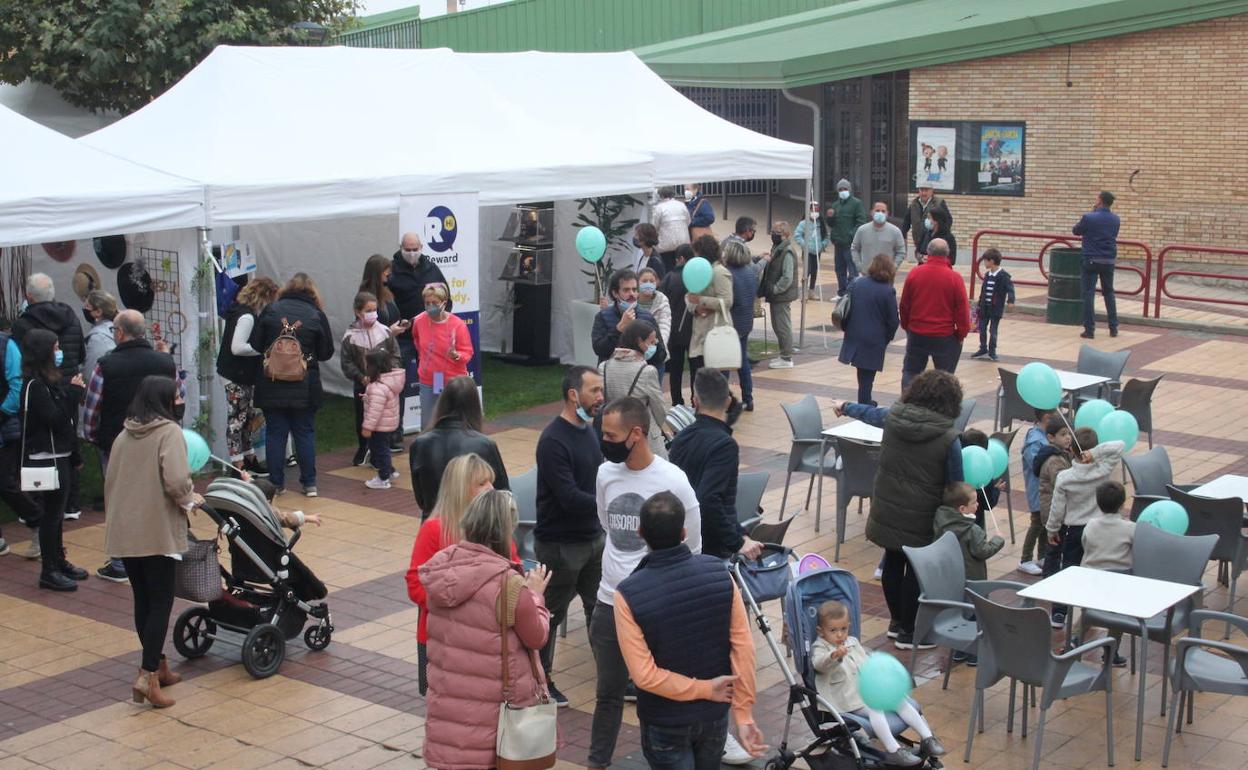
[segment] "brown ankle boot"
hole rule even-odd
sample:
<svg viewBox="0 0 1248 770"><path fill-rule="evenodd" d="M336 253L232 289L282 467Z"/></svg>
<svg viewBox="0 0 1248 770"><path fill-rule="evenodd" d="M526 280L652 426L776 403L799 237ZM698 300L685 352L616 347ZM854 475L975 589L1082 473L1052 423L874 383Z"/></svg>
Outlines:
<svg viewBox="0 0 1248 770"><path fill-rule="evenodd" d="M157 672L148 672L141 669L139 677L132 687L132 698L135 703L141 703L145 700L156 708L166 708L174 705L175 701L161 693L159 678Z"/></svg>
<svg viewBox="0 0 1248 770"><path fill-rule="evenodd" d="M156 673L161 687L168 687L178 683L183 680L181 675L169 669L166 657L162 655L160 661L158 669Z"/></svg>

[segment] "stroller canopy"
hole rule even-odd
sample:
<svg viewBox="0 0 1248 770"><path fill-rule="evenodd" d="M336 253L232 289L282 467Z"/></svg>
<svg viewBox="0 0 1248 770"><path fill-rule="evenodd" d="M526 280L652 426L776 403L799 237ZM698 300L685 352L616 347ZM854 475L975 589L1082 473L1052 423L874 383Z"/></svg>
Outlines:
<svg viewBox="0 0 1248 770"><path fill-rule="evenodd" d="M238 479L228 478L220 478L210 482L204 497L208 504L221 513L228 513L242 517L252 524L255 529L274 544L284 548L289 544L280 521L261 491L258 487Z"/></svg>

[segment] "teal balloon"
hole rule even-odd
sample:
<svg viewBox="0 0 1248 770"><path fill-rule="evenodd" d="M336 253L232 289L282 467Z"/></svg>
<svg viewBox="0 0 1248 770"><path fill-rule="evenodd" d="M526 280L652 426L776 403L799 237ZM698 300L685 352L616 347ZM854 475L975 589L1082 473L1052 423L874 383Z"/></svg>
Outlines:
<svg viewBox="0 0 1248 770"><path fill-rule="evenodd" d="M1002 441L996 438L990 438L988 444L987 452L992 464L992 476L994 479L1002 476L1008 471L1009 463L1009 458L1008 449Z"/></svg>
<svg viewBox="0 0 1248 770"><path fill-rule="evenodd" d="M905 701L912 689L912 679L906 668L893 656L884 652L873 652L859 669L859 693L864 703L870 708L885 712L896 711Z"/></svg>
<svg viewBox="0 0 1248 770"><path fill-rule="evenodd" d="M182 432L187 448L188 464L192 472L198 471L209 462L210 454L210 449L204 437L192 430L183 427Z"/></svg>
<svg viewBox="0 0 1248 770"><path fill-rule="evenodd" d="M606 237L598 227L592 226L584 226L578 232L576 238L576 248L581 257L587 262L596 263L601 260L605 252L607 245Z"/></svg>
<svg viewBox="0 0 1248 770"><path fill-rule="evenodd" d="M975 446L970 446L962 448L963 475L965 482L976 488L982 488L988 486L998 474L993 474L993 464L988 451L981 447Z"/></svg>
<svg viewBox="0 0 1248 770"><path fill-rule="evenodd" d="M1038 409L1053 409L1062 401L1062 391L1058 375L1052 367L1042 362L1030 362L1020 371L1017 378L1017 389L1021 397L1028 405Z"/></svg>
<svg viewBox="0 0 1248 770"><path fill-rule="evenodd" d="M713 270L711 265L704 257L694 257L685 264L681 276L685 287L688 292L697 294L702 292L711 284Z"/></svg>
<svg viewBox="0 0 1248 770"><path fill-rule="evenodd" d="M1129 413L1121 410L1116 410L1103 417L1095 429L1100 442L1119 440L1124 443L1124 452L1131 450L1138 440L1139 428L1136 418ZM1085 450L1090 448L1084 446Z"/></svg>
<svg viewBox="0 0 1248 770"><path fill-rule="evenodd" d="M1090 428L1097 430L1103 418L1113 412L1115 408L1110 402L1100 399L1092 399L1082 404L1076 413L1074 424L1074 428Z"/></svg>
<svg viewBox="0 0 1248 770"><path fill-rule="evenodd" d="M1181 504L1171 500L1160 500L1149 505L1141 513L1137 523L1150 524L1173 534L1180 535L1186 534L1189 524L1188 514Z"/></svg>

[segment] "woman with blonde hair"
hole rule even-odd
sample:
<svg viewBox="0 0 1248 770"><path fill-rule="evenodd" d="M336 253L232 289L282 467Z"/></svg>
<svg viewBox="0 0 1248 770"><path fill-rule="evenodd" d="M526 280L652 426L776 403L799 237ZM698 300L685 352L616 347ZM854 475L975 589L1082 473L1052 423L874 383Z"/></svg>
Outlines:
<svg viewBox="0 0 1248 770"><path fill-rule="evenodd" d="M420 607L417 634L418 648L420 655L420 693L425 694L425 645L427 641L427 595L417 570L443 548L460 542L463 538L462 520L464 513L476 497L493 487L495 475L491 465L474 452L453 458L444 471L432 516L421 525L414 543L409 569L406 574L409 598ZM513 544L510 558L518 563L519 558Z"/></svg>
<svg viewBox="0 0 1248 770"><path fill-rule="evenodd" d="M418 372L422 430L433 427L432 417L439 393L450 380L469 374L467 367L474 354L472 339L466 324L449 310L450 291L445 283L427 284L422 293L426 312L417 315L412 324L411 332L419 362Z"/></svg>
<svg viewBox="0 0 1248 770"><path fill-rule="evenodd" d="M285 485L285 465L283 461L287 438L292 435L304 495L317 497L315 455L315 414L324 400L318 362L330 360L335 350L329 322L323 311L323 304L315 282L306 273L300 272L292 276L277 298L258 315L247 343L263 357L280 336L293 334L298 340L306 367L302 378L277 380L259 373L254 392L254 403L264 413L266 424L266 455L269 460L269 479L281 495Z"/></svg>
<svg viewBox="0 0 1248 770"><path fill-rule="evenodd" d="M261 353L251 346L248 341L260 313L277 298L279 288L273 280L267 277L254 277L239 291L225 316L226 322L216 364L217 375L222 376L227 403L226 442L230 460L236 467L254 474L268 472L256 459L251 439L257 413L253 402L255 385L259 377L262 362ZM284 452L276 458L280 463L285 457Z"/></svg>
<svg viewBox="0 0 1248 770"><path fill-rule="evenodd" d="M507 555L515 550L512 535L517 522L516 504L511 492L488 490L473 500L462 518L463 542L446 547L420 568L420 579L428 590L429 685L423 758L432 768L494 768L499 712L502 702L518 707L531 706L548 695L535 655L544 645L550 630L549 615L543 596L550 575L541 564L525 575ZM505 654L506 684L499 656ZM506 609L500 620L500 601Z"/></svg>

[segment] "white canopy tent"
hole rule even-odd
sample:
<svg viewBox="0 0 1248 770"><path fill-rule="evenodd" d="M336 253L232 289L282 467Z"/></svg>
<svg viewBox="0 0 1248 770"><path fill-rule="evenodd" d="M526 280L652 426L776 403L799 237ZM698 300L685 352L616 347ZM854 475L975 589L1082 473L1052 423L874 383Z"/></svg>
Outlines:
<svg viewBox="0 0 1248 770"><path fill-rule="evenodd" d="M28 119L0 105L0 133L6 145L0 156L0 246L69 240L104 235L202 226L204 221L204 185L145 167L83 144Z"/></svg>

